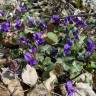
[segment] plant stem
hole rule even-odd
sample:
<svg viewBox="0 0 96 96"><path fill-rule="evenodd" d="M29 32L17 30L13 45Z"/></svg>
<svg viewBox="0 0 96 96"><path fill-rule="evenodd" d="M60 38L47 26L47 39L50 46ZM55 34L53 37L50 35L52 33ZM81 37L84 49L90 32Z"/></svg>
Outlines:
<svg viewBox="0 0 96 96"><path fill-rule="evenodd" d="M80 73L74 77L70 79L72 80L76 79L78 77L83 73L84 73L84 72L83 68Z"/></svg>

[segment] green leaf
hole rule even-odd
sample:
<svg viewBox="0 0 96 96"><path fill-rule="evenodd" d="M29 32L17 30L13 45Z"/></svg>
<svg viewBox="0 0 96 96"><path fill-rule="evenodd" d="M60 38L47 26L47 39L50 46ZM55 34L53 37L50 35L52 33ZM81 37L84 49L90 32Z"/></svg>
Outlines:
<svg viewBox="0 0 96 96"><path fill-rule="evenodd" d="M79 61L80 60L83 60L84 62L85 58L84 56L85 54L84 50L83 52L79 52L77 57Z"/></svg>
<svg viewBox="0 0 96 96"><path fill-rule="evenodd" d="M56 43L58 42L58 38L56 34L52 32L48 32L48 34L47 34L49 39Z"/></svg>
<svg viewBox="0 0 96 96"><path fill-rule="evenodd" d="M80 71L81 71L82 67L83 68L81 64L76 63L76 61L74 61L72 65L73 65L73 68L75 72Z"/></svg>
<svg viewBox="0 0 96 96"><path fill-rule="evenodd" d="M91 61L91 64L88 65L88 68L92 68L96 69L96 63Z"/></svg>
<svg viewBox="0 0 96 96"><path fill-rule="evenodd" d="M72 30L74 27L72 24L69 24L68 27L68 31Z"/></svg>
<svg viewBox="0 0 96 96"><path fill-rule="evenodd" d="M20 31L19 36L25 36L26 33L25 32L21 32Z"/></svg>
<svg viewBox="0 0 96 96"><path fill-rule="evenodd" d="M63 58L64 62L69 62L70 60L72 64L72 60L73 62L75 58L73 57L68 56Z"/></svg>
<svg viewBox="0 0 96 96"><path fill-rule="evenodd" d="M51 58L47 57L46 57L43 63L44 69L46 71L52 70L53 69L53 65L55 65L51 62Z"/></svg>
<svg viewBox="0 0 96 96"><path fill-rule="evenodd" d="M50 62L51 64L51 60L50 57L46 57L43 63L43 65L47 66Z"/></svg>
<svg viewBox="0 0 96 96"><path fill-rule="evenodd" d="M64 61L62 65L65 71L69 71L72 66L72 64L66 63Z"/></svg>
<svg viewBox="0 0 96 96"><path fill-rule="evenodd" d="M45 52L50 53L51 46L49 45L45 45L40 47L39 48L41 53L45 53L43 52L47 51Z"/></svg>
<svg viewBox="0 0 96 96"><path fill-rule="evenodd" d="M96 62L96 53L94 52L91 58L91 62L92 61Z"/></svg>
<svg viewBox="0 0 96 96"><path fill-rule="evenodd" d="M76 7L80 9L83 9L83 4L82 0L75 0L76 4Z"/></svg>
<svg viewBox="0 0 96 96"><path fill-rule="evenodd" d="M79 42L80 47L84 42L87 37L88 36L81 36Z"/></svg>
<svg viewBox="0 0 96 96"><path fill-rule="evenodd" d="M22 17L23 20L26 21L27 21L29 14L27 11Z"/></svg>
<svg viewBox="0 0 96 96"><path fill-rule="evenodd" d="M70 73L71 76L70 77L72 78L79 74L80 72L83 68L83 64L80 62L81 63L77 63L75 60L72 64L72 66L70 68L71 75Z"/></svg>
<svg viewBox="0 0 96 96"><path fill-rule="evenodd" d="M36 56L36 58L37 60L42 62L44 60L44 56L41 54L37 53Z"/></svg>
<svg viewBox="0 0 96 96"><path fill-rule="evenodd" d="M61 58L57 58L57 62L56 63L62 64L63 62Z"/></svg>
<svg viewBox="0 0 96 96"><path fill-rule="evenodd" d="M62 27L57 28L57 26L55 30L58 34L58 32L61 33L59 32L64 32L64 28Z"/></svg>

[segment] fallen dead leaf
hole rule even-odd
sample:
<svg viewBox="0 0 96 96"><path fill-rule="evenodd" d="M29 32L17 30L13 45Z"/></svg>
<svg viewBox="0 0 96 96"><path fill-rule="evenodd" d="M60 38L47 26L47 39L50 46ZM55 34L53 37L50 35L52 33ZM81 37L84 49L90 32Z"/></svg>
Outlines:
<svg viewBox="0 0 96 96"><path fill-rule="evenodd" d="M47 90L51 91L53 88L53 84L51 83L55 83L53 82L57 80L57 78L54 72L55 71L51 71L50 74L50 78L45 81L44 83L47 89Z"/></svg>
<svg viewBox="0 0 96 96"><path fill-rule="evenodd" d="M11 80L11 81L8 85L8 89L9 89L12 95L13 96L24 96L23 88L22 87L19 81L20 80L15 79Z"/></svg>
<svg viewBox="0 0 96 96"><path fill-rule="evenodd" d="M22 73L22 78L24 83L32 87L33 86L35 85L38 79L38 76L36 71L34 67L31 67L31 66L27 64L26 67Z"/></svg>
<svg viewBox="0 0 96 96"><path fill-rule="evenodd" d="M10 96L10 93L8 89L1 83L0 84L0 96Z"/></svg>
<svg viewBox="0 0 96 96"><path fill-rule="evenodd" d="M19 80L13 75L15 74L11 74L13 73L7 68L3 68L3 72L1 74L1 78L4 84L8 86L8 89L11 95L14 96L24 96L23 88L22 87ZM7 94L6 96L8 96ZM1 95L0 94L0 96L1 96Z"/></svg>
<svg viewBox="0 0 96 96"><path fill-rule="evenodd" d="M89 84L80 82L81 83L77 83L76 85L77 91L77 93L75 93L75 96L96 96L96 95L93 90L91 85L90 87Z"/></svg>
<svg viewBox="0 0 96 96"><path fill-rule="evenodd" d="M42 83L38 85L35 85L37 86L26 95L28 96L52 96L45 87L43 83Z"/></svg>

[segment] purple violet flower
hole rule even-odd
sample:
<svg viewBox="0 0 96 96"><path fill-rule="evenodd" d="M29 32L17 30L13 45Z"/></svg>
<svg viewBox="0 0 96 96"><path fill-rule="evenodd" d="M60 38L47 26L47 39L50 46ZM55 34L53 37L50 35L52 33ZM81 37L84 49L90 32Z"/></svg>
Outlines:
<svg viewBox="0 0 96 96"><path fill-rule="evenodd" d="M33 34L34 38L34 40L37 40L41 38L41 36L45 33L43 32L37 32Z"/></svg>
<svg viewBox="0 0 96 96"><path fill-rule="evenodd" d="M30 62L30 61L32 58L31 54L28 52L26 52L24 56L25 60L29 62Z"/></svg>
<svg viewBox="0 0 96 96"><path fill-rule="evenodd" d="M29 65L33 65L32 66L37 64L38 63L37 60L32 57L31 53L27 52L24 54L24 56L25 60L31 64Z"/></svg>
<svg viewBox="0 0 96 96"><path fill-rule="evenodd" d="M22 27L22 23L20 19L17 19L15 24L15 28L18 30Z"/></svg>
<svg viewBox="0 0 96 96"><path fill-rule="evenodd" d="M68 20L69 24L73 24L73 18L70 16L69 16L65 18L69 19Z"/></svg>
<svg viewBox="0 0 96 96"><path fill-rule="evenodd" d="M47 24L43 23L45 22L40 22L39 26L41 29L42 30L46 30L47 28Z"/></svg>
<svg viewBox="0 0 96 96"><path fill-rule="evenodd" d="M4 32L8 32L10 30L11 26L10 21L6 21L8 22L3 23L1 26L2 31Z"/></svg>
<svg viewBox="0 0 96 96"><path fill-rule="evenodd" d="M65 85L66 89L68 93L68 96L74 96L75 90L74 85L73 87L72 81L67 81L67 83Z"/></svg>
<svg viewBox="0 0 96 96"><path fill-rule="evenodd" d="M53 15L51 19L52 19L53 23L54 23L58 24L60 21L60 16L58 15Z"/></svg>
<svg viewBox="0 0 96 96"><path fill-rule="evenodd" d="M94 41L90 38L88 38L87 41L87 52L91 55L94 51L95 49L95 45Z"/></svg>
<svg viewBox="0 0 96 96"><path fill-rule="evenodd" d="M27 7L23 4L19 4L21 5L16 9L17 12L22 13L23 13L27 11Z"/></svg>
<svg viewBox="0 0 96 96"><path fill-rule="evenodd" d="M86 22L79 19L80 18L75 18L74 22L75 22L77 27L79 27L79 26L83 28L85 28L87 26Z"/></svg>
<svg viewBox="0 0 96 96"><path fill-rule="evenodd" d="M67 17L65 17L64 22L65 25L72 24L73 24L74 20L73 22L73 17L69 16Z"/></svg>
<svg viewBox="0 0 96 96"><path fill-rule="evenodd" d="M28 50L32 53L36 53L37 52L37 48L35 47L30 47L32 48Z"/></svg>
<svg viewBox="0 0 96 96"><path fill-rule="evenodd" d="M39 46L40 45L41 45L46 41L43 39L39 39L35 41L35 44Z"/></svg>
<svg viewBox="0 0 96 96"><path fill-rule="evenodd" d="M79 40L79 34L78 30L74 31L73 32L74 38L75 40Z"/></svg>
<svg viewBox="0 0 96 96"><path fill-rule="evenodd" d="M68 38L67 43L71 46L72 46L74 42L73 40L69 39Z"/></svg>
<svg viewBox="0 0 96 96"><path fill-rule="evenodd" d="M30 62L31 67L32 66L37 64L38 63L37 60L32 58Z"/></svg>
<svg viewBox="0 0 96 96"><path fill-rule="evenodd" d="M1 9L0 12L0 17L3 17L5 14Z"/></svg>
<svg viewBox="0 0 96 96"><path fill-rule="evenodd" d="M72 54L71 53L71 46L70 45L66 43L64 46L64 52L65 56Z"/></svg>
<svg viewBox="0 0 96 96"><path fill-rule="evenodd" d="M68 18L66 17L65 16L64 23L65 25L69 24Z"/></svg>
<svg viewBox="0 0 96 96"><path fill-rule="evenodd" d="M79 35L77 34L75 34L74 37L75 40L79 40Z"/></svg>
<svg viewBox="0 0 96 96"><path fill-rule="evenodd" d="M35 33L34 33L33 37L35 41L35 44L39 46L40 45L41 45L46 41L42 38L41 38L44 33L45 32L37 32Z"/></svg>
<svg viewBox="0 0 96 96"><path fill-rule="evenodd" d="M29 44L29 40L24 37L25 36L20 36L19 40L24 44L27 45Z"/></svg>
<svg viewBox="0 0 96 96"><path fill-rule="evenodd" d="M70 39L71 38L67 35L66 34L67 45L68 43L71 47L73 45L74 41Z"/></svg>
<svg viewBox="0 0 96 96"><path fill-rule="evenodd" d="M28 20L28 27L32 27L36 25L36 21L31 17L29 17Z"/></svg>

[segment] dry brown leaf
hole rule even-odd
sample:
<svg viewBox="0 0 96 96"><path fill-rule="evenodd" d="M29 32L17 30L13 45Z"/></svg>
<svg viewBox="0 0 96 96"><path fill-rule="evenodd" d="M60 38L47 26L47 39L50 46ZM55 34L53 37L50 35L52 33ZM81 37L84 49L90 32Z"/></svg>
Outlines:
<svg viewBox="0 0 96 96"><path fill-rule="evenodd" d="M8 90L11 92L9 93L13 95L11 96L24 96L23 88L22 87L19 80L13 75L15 74L12 74L10 70L7 68L3 68L3 72L1 74L1 78L4 84L8 86ZM1 96L1 95L0 94L0 96ZM7 96L7 95L6 94L6 96Z"/></svg>
<svg viewBox="0 0 96 96"><path fill-rule="evenodd" d="M0 59L0 64L5 64L6 63L6 59Z"/></svg>
<svg viewBox="0 0 96 96"><path fill-rule="evenodd" d="M23 88L22 87L19 81L20 80L14 79L12 80L11 81L8 85L8 89L10 90L11 94L14 94L11 96L24 96Z"/></svg>
<svg viewBox="0 0 96 96"><path fill-rule="evenodd" d="M27 96L52 96L45 87L43 83L42 83L38 85L36 85L36 86L33 90L28 93Z"/></svg>
<svg viewBox="0 0 96 96"><path fill-rule="evenodd" d="M92 74L88 72L82 74L77 78L75 80L76 82L80 82L89 83L87 84L92 85L93 81L92 78Z"/></svg>
<svg viewBox="0 0 96 96"><path fill-rule="evenodd" d="M76 84L77 92L76 94L75 92L75 96L96 96L96 95L93 90L91 85L90 87L89 84L85 83L80 82L82 83L78 83Z"/></svg>
<svg viewBox="0 0 96 96"><path fill-rule="evenodd" d="M44 83L47 89L47 90L51 91L53 88L53 84L55 80L56 82L57 78L54 72L55 71L51 71L50 74L50 78L45 81Z"/></svg>
<svg viewBox="0 0 96 96"><path fill-rule="evenodd" d="M4 85L0 83L0 96L10 96L10 92L9 91Z"/></svg>

